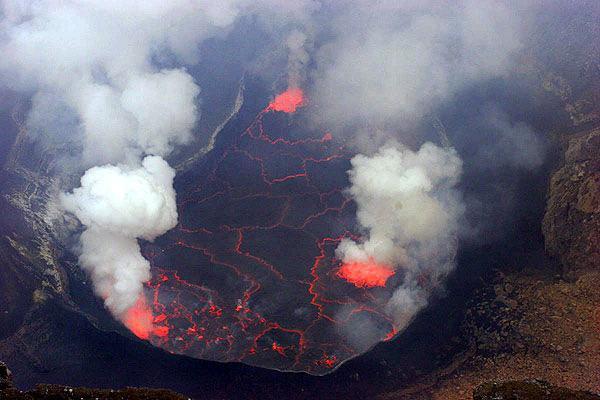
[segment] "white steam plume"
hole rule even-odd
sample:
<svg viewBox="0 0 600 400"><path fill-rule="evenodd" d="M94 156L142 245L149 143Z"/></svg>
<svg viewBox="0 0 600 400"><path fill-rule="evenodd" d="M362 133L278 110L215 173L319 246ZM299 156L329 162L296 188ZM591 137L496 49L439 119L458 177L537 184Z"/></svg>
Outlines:
<svg viewBox="0 0 600 400"><path fill-rule="evenodd" d="M230 24L237 14L236 1L218 6L183 1L163 2L106 1L62 2L48 0L36 2L7 1L2 3L2 59L0 67L5 83L18 89L35 91L29 121L30 130L57 137L57 142L73 140L81 146L81 155L75 168L108 163L116 164L90 168L81 179L81 187L61 197L64 209L74 214L86 228L80 238L81 245L80 264L91 275L95 290L105 301L107 308L119 319L126 320L126 314L141 296L144 282L150 278L148 261L141 255L137 237L151 240L177 225L177 214L173 184L174 171L161 157L167 156L175 146L189 141L198 115L196 100L200 90L192 78L184 69L155 68L153 59L193 60L199 42L218 29ZM64 119L77 122L76 128L62 129L54 124L47 124L57 110L74 115Z"/></svg>
<svg viewBox="0 0 600 400"><path fill-rule="evenodd" d="M455 188L461 173L462 163L453 149L445 149L426 142L416 153L400 145L387 144L371 157L358 155L351 160L352 168L349 172L351 187L347 190L357 204L357 217L360 227L366 230L367 236L364 241L357 242L345 238L336 249L336 254L344 263L363 262L370 260L398 269L404 274L403 283L394 293L387 306L388 313L393 316L397 330L403 328L416 312L426 304L429 289L419 285L416 279L425 274L433 286L454 267L459 219L463 211L461 197Z"/></svg>
<svg viewBox="0 0 600 400"><path fill-rule="evenodd" d="M156 69L151 61L157 49L181 58L192 56L194 47L210 27L228 22L228 16L210 8L203 9L186 2L68 2L43 1L35 3L5 2L3 27L8 39L2 45L3 54L7 55L0 64L2 71L16 78L15 87L36 89L29 127L49 135L61 136L62 132L48 132L43 116L52 114L54 102L63 104L75 115L79 125L75 132L82 149L80 165L87 166L109 163L117 164L90 168L81 179L81 187L61 197L64 209L74 214L86 228L80 237L80 264L91 276L95 290L104 300L107 307L116 317L125 320L127 311L141 298L143 283L150 278L148 261L141 255L137 237L151 240L175 226L177 219L173 181L174 171L161 157L169 154L174 146L188 141L197 118L196 98L200 91L192 78L184 69ZM140 162L144 154L154 154Z"/></svg>
<svg viewBox="0 0 600 400"><path fill-rule="evenodd" d="M432 292L454 267L459 235L463 230L459 225L465 206L456 186L463 164L455 151L425 143L416 153L399 144L390 144L390 139L406 144L421 144L420 125L424 119L472 85L508 75L514 66L514 57L522 47L521 31L531 2L523 2L518 5L490 0L464 0L453 2L442 2L435 0L403 1L383 0L376 3L342 1L331 6L332 11L328 21L330 28L314 55L316 70L311 76L310 99L315 106L315 118L341 136L353 131L350 141L361 154L352 159L350 194L357 204L357 221L367 234L364 241L343 240L337 248L337 255L346 265L371 267L369 260L394 269L401 282L387 302L386 312L393 318L396 331L402 330L427 302ZM344 332L367 346L380 338L369 334L373 327L369 327L364 335ZM511 164L512 158L503 156Z"/></svg>
<svg viewBox="0 0 600 400"><path fill-rule="evenodd" d="M123 166L106 165L89 169L81 179L81 186L71 193L62 195L62 203L66 211L73 213L87 227L81 236L82 251L79 260L81 265L92 277L97 294L101 296L113 314L120 317L137 301L142 289L142 283L150 278L148 261L141 256L137 238L152 240L176 225L177 217L175 193L171 185L176 172L159 156L147 156L140 167L133 169Z"/></svg>

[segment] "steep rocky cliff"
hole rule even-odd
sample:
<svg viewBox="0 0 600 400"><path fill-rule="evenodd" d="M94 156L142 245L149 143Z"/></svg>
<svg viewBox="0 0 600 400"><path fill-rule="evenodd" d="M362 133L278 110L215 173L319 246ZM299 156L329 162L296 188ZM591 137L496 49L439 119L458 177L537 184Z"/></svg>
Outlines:
<svg viewBox="0 0 600 400"><path fill-rule="evenodd" d="M563 165L553 174L550 181L547 208L543 223L543 228L547 251L560 259L566 272L571 275L579 271L590 269L597 270L600 266L600 127L565 137L566 147Z"/></svg>

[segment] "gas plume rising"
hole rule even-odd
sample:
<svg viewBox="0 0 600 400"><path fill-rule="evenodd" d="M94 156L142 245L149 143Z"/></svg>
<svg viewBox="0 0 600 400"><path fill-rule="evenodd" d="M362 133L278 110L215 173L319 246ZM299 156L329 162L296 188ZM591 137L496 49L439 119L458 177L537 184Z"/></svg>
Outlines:
<svg viewBox="0 0 600 400"><path fill-rule="evenodd" d="M343 261L338 275L359 287L385 286L386 279L398 272L403 275L403 281L388 302L387 311L394 317L396 329L401 329L425 303L428 294L453 267L459 219L463 210L460 196L455 188L460 176L462 164L454 149L438 147L430 143L426 143L416 152L397 144L386 145L371 157L359 154L351 160L352 168L349 172L351 186L348 192L357 204L357 221L366 234L363 240L342 239L335 253ZM427 284L421 283L426 276Z"/></svg>
<svg viewBox="0 0 600 400"><path fill-rule="evenodd" d="M175 226L177 222L175 193L171 185L176 172L159 156L147 156L143 161L141 167L133 169L123 166L106 165L89 169L81 179L81 185L71 193L62 195L62 203L66 211L70 212L76 216L86 228L81 235L81 254L79 258L80 265L91 274L97 294L102 297L110 311L141 337L151 329L151 318L147 317L142 296L143 283L150 279L150 264L141 254L137 238L152 240Z"/></svg>
<svg viewBox="0 0 600 400"><path fill-rule="evenodd" d="M226 24L236 14L231 11L175 2L169 4L122 2L59 3L44 1L34 4L3 3L3 31L2 52L6 55L0 65L3 74L13 78L9 85L22 90L35 90L28 125L31 132L43 132L37 139L44 143L50 137L59 137L58 142L75 144L82 154L60 167L74 172L93 165L81 178L81 186L60 197L65 210L75 215L86 228L80 236L80 264L91 276L96 293L104 299L106 307L140 337L147 337L152 330L143 298L143 283L150 278L148 261L142 257L137 238L152 240L174 226L178 220L172 185L174 171L164 159L175 146L189 141L197 116L196 98L200 91L193 79L183 68L156 68L151 61L158 49L183 59L193 56L195 46L217 26ZM66 116L49 118L58 110ZM66 121L65 125L50 123L55 120Z"/></svg>
<svg viewBox="0 0 600 400"><path fill-rule="evenodd" d="M306 105L306 101L303 90L301 88L302 75L309 58L308 52L305 48L307 38L305 34L296 29L291 32L286 41L286 45L288 54L288 65L287 69L288 79L288 85L286 90L278 95L269 103L268 110L277 111L287 113L294 113L300 107Z"/></svg>
<svg viewBox="0 0 600 400"><path fill-rule="evenodd" d="M305 33L304 33L296 29L291 32L286 41L286 44L288 52L288 88L297 88L301 85L302 77L304 71L307 63L309 60L309 55L306 47L308 44L308 39Z"/></svg>
<svg viewBox="0 0 600 400"><path fill-rule="evenodd" d="M348 193L356 201L358 226L364 231L364 238L353 240L347 237L338 245L336 255L342 261L337 276L374 293L396 287L384 310L394 319L396 332L401 331L427 302L430 295L454 266L459 234L464 234L465 224L458 224L465 207L455 186L461 173L461 161L456 151L426 143L415 153L402 145L390 144L390 140L414 146L424 142L424 129L438 109L453 101L456 95L477 85L507 76L513 70L515 56L523 46L522 30L531 5L527 1L518 9L502 2L465 0L449 4L432 1L381 2L376 5L355 3L350 8L343 3L333 7L326 44L320 46L312 57L317 70L311 75L310 99L315 106L314 120L327 125L336 137L344 136L359 154L353 159ZM353 334L362 329L344 328L346 336L355 338L367 349L378 331L363 321L364 335ZM486 164L497 166L498 151L491 146L485 146ZM374 265L390 267L394 274L386 280L380 278ZM489 119L476 131L469 133L479 137L490 130ZM461 143L455 143L463 157L468 157L475 145L465 151ZM520 154L519 148L535 146L511 146L510 154ZM497 143L508 143L500 137L494 137Z"/></svg>

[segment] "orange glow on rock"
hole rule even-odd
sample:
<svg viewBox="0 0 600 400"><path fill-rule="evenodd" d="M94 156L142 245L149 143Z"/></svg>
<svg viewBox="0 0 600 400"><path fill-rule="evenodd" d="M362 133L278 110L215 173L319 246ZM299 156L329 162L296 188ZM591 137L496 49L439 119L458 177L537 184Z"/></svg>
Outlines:
<svg viewBox="0 0 600 400"><path fill-rule="evenodd" d="M275 97L275 99L269 104L268 109L270 110L283 112L288 113L294 113L298 107L305 105L305 100L303 91L299 88L289 88L284 92Z"/></svg>
<svg viewBox="0 0 600 400"><path fill-rule="evenodd" d="M367 288L378 286L384 287L388 278L394 275L395 271L390 266L383 264L379 264L370 258L368 261L357 261L344 263L337 273L338 276L360 288L366 287Z"/></svg>

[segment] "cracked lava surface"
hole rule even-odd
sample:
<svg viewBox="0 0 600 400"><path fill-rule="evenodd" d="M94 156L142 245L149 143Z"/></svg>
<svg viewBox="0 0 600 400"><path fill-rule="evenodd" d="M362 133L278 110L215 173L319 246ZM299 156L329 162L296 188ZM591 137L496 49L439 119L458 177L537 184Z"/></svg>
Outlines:
<svg viewBox="0 0 600 400"><path fill-rule="evenodd" d="M179 225L154 243L143 244L144 256L151 261L153 277L146 285L145 296L129 314L125 324L137 336L171 352L208 360L240 362L256 366L287 371L301 371L318 375L329 373L345 361L362 353L380 341L392 339L396 332L391 318L385 314L384 307L398 278L393 271L375 265L370 268L376 276L356 271L357 265L343 266L335 257L335 249L343 237L359 238L354 230L356 207L343 191L348 185L347 172L351 155L327 132L309 134L299 126L296 113L309 112L310 107L296 109L306 104L301 91L280 95L239 131L229 135L190 172L181 174L177 184Z"/></svg>

